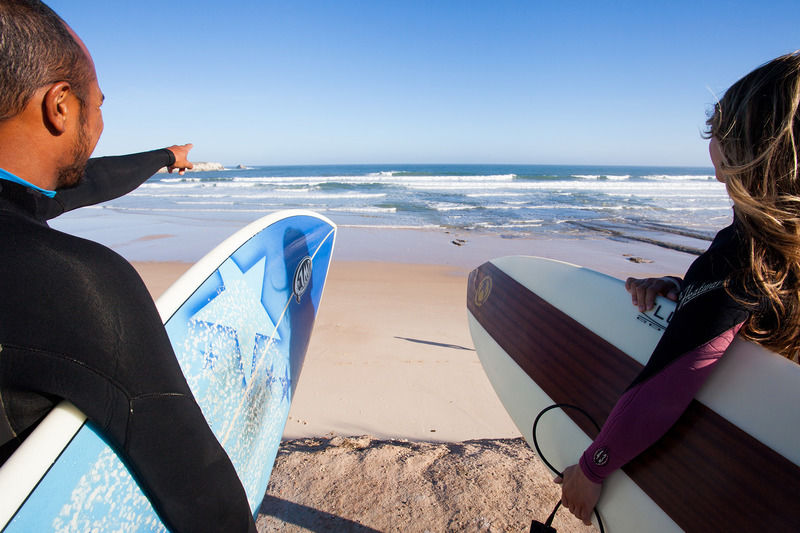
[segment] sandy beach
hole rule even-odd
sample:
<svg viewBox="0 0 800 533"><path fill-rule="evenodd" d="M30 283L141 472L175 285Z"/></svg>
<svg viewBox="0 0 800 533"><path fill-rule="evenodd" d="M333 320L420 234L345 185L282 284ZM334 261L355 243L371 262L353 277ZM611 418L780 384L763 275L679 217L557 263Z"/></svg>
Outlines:
<svg viewBox="0 0 800 533"><path fill-rule="evenodd" d="M472 345L466 321L465 286L469 271L493 257L517 254L537 255L580 264L619 277L682 274L694 256L648 244L603 238L503 238L497 235L420 230L394 230L341 227L325 292L272 477L257 522L260 531L527 531L533 518L545 520L559 496L550 473L527 446L492 390ZM154 296L158 296L191 265L183 262L134 262ZM562 510L555 525L559 531L591 531Z"/></svg>

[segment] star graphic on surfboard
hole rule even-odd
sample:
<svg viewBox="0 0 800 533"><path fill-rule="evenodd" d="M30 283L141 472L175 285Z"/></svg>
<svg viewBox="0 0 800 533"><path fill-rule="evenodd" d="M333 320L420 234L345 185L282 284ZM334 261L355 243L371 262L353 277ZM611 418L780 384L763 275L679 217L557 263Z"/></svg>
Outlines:
<svg viewBox="0 0 800 533"><path fill-rule="evenodd" d="M243 272L230 257L218 269L223 281L224 289L194 316L194 320L204 321L226 327L236 332L240 355L243 359L252 354L253 359L250 364L250 375L255 367L255 347L258 335L276 340L280 339L275 323L265 309L261 301L265 272L266 258L261 259L247 270Z"/></svg>

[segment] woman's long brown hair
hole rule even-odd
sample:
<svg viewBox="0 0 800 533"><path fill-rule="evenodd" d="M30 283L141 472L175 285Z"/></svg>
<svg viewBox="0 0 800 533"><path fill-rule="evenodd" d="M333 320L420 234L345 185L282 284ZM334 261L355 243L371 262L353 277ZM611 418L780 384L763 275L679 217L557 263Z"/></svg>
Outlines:
<svg viewBox="0 0 800 533"><path fill-rule="evenodd" d="M719 142L722 159L719 168L733 203L738 229L746 245L746 268L729 279L729 290L733 296L750 307L753 315L742 329L744 336L795 361L800 353L800 184L798 172L800 145L800 50L777 58L751 72L728 89L708 120L708 135ZM744 292L732 291L734 285Z"/></svg>

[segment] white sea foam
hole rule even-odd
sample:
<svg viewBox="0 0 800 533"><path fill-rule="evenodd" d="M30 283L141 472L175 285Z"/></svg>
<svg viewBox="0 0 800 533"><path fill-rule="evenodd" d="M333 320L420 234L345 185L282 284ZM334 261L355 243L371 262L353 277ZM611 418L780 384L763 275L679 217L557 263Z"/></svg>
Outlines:
<svg viewBox="0 0 800 533"><path fill-rule="evenodd" d="M132 193L105 206L129 212L198 217L211 220L224 217L224 213L262 213L285 208L318 210L350 222L363 218L365 225L421 227L496 228L512 231L543 226L552 229L562 222L572 220L614 220L617 224L629 217L682 226L690 224L710 225L725 220L731 206L724 186L702 170L686 169L669 174L669 169L651 168L645 176L636 168L560 169L547 168L531 170L506 166L487 167L484 174L470 175L471 168L452 166L425 175L399 167L371 168L327 167L307 170L298 168L299 175L268 176L256 169L187 176L154 177Z"/></svg>
<svg viewBox="0 0 800 533"><path fill-rule="evenodd" d="M477 206L457 203L445 202L436 202L429 204L429 208L442 212L455 211L476 209L481 206Z"/></svg>
<svg viewBox="0 0 800 533"><path fill-rule="evenodd" d="M294 183L311 184L339 183L346 184L358 184L381 183L397 184L401 185L410 183L431 182L455 183L480 181L484 182L498 182L513 181L516 175L512 174L492 175L412 175L389 173L382 172L373 174L363 175L312 176L300 177L236 177L219 182L222 183L271 184L290 184Z"/></svg>
<svg viewBox="0 0 800 533"><path fill-rule="evenodd" d="M311 189L307 187L294 188L290 188L276 187L273 191L279 192L302 193L307 193L311 191Z"/></svg>
<svg viewBox="0 0 800 533"><path fill-rule="evenodd" d="M642 179L649 180L683 181L699 181L716 180L715 176L711 175L647 175L642 177Z"/></svg>
<svg viewBox="0 0 800 533"><path fill-rule="evenodd" d="M200 213L231 213L231 209L209 209L191 208L183 210L172 207L167 208L161 207L140 207L118 206L97 206L98 208L124 212L153 213L179 213L183 212ZM236 208L235 213L250 213L267 214L263 207L258 209L246 208Z"/></svg>
<svg viewBox="0 0 800 533"><path fill-rule="evenodd" d="M378 172L369 173L366 175L373 177L392 177L396 174L400 172L401 171L382 171Z"/></svg>
<svg viewBox="0 0 800 533"><path fill-rule="evenodd" d="M247 200L260 199L340 199L344 200L351 199L374 199L386 197L386 193L361 193L345 191L338 193L312 193L300 191L283 191L279 192L272 192L248 194L211 194L207 193L187 194L150 194L138 192L131 193L131 196L138 197L163 198L226 198Z"/></svg>
<svg viewBox="0 0 800 533"><path fill-rule="evenodd" d="M178 189L182 188L187 189L198 188L199 181L190 183L181 181L175 182L163 182L155 182L153 183L149 182L142 184L139 188L139 190L144 189Z"/></svg>
<svg viewBox="0 0 800 533"><path fill-rule="evenodd" d="M397 209L395 208L371 207L333 207L324 209L326 211L338 212L359 213L396 213Z"/></svg>
<svg viewBox="0 0 800 533"><path fill-rule="evenodd" d="M235 202L227 201L217 201L208 200L204 201L176 201L175 204L180 205L235 205Z"/></svg>
<svg viewBox="0 0 800 533"><path fill-rule="evenodd" d="M429 229L440 229L444 226L437 224L407 225L397 224L357 224L339 223L336 225L340 228L349 228L372 229L408 230Z"/></svg>
<svg viewBox="0 0 800 533"><path fill-rule="evenodd" d="M536 219L532 220L527 220L502 223L498 223L480 222L475 224L474 227L488 229L520 229L541 227L544 221L540 219Z"/></svg>
<svg viewBox="0 0 800 533"><path fill-rule="evenodd" d="M502 184L503 192L534 191L584 191L621 192L640 191L675 190L675 184L663 181L642 181L638 182L622 181L529 181L525 182L517 181ZM491 190L498 187L494 184L483 182L473 182L471 183L449 183L409 184L408 188L415 190L438 191L470 191L465 194L472 194L472 191L482 191L488 194L487 189ZM691 195L693 191L700 191L715 190L724 191L724 185L717 182L701 182L685 182L681 187L680 191Z"/></svg>
<svg viewBox="0 0 800 533"><path fill-rule="evenodd" d="M523 204L510 205L508 204L497 204L485 205L484 208L488 210L516 210L525 209L529 207L523 203Z"/></svg>
<svg viewBox="0 0 800 533"><path fill-rule="evenodd" d="M484 198L507 197L516 197L525 196L525 193L521 192L512 192L496 191L491 192L477 193L469 193L464 196L471 198Z"/></svg>
<svg viewBox="0 0 800 533"><path fill-rule="evenodd" d="M179 193L175 192L161 193L152 193L142 192L141 190L137 190L127 195L128 197L145 198L162 198L166 199L175 198L232 198L236 196L224 193ZM243 198L249 198L249 195L244 195Z"/></svg>
<svg viewBox="0 0 800 533"><path fill-rule="evenodd" d="M183 177L177 178L163 178L159 181L169 183L194 182L199 182L203 180L201 178Z"/></svg>
<svg viewBox="0 0 800 533"><path fill-rule="evenodd" d="M630 179L631 175L588 175L574 174L572 177L587 180L599 180L603 179L611 181L621 181Z"/></svg>
<svg viewBox="0 0 800 533"><path fill-rule="evenodd" d="M591 191L600 190L609 192L638 190L652 191L660 188L674 190L674 181L681 181L681 192L689 193L699 190L724 190L723 185L707 177L689 176L677 180L660 178L654 174L652 179L632 181L625 176L617 176L613 179L551 180L513 180L514 174L504 175L474 176L399 176L376 183L374 178L367 176L291 177L277 177L236 178L226 181L171 181L147 182L140 188L146 190L157 189L168 190L247 189L268 187L288 192L305 192L323 185L339 184L347 186L384 185L403 187L414 190L441 191L465 191L469 197L511 196L527 191L573 190Z"/></svg>
<svg viewBox="0 0 800 533"><path fill-rule="evenodd" d="M730 213L730 206L700 206L694 207L680 206L678 207L663 207L662 209L666 211L677 212L681 212L685 211L692 212L701 212L706 211L711 212Z"/></svg>

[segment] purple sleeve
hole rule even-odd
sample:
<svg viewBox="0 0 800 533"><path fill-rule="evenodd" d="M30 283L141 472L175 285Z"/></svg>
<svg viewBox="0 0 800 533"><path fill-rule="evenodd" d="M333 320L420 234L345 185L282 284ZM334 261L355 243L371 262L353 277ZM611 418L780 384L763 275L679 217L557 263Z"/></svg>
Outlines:
<svg viewBox="0 0 800 533"><path fill-rule="evenodd" d="M586 477L596 483L601 483L606 477L645 450L667 432L688 406L742 326L741 322L704 344L684 354L656 374L630 388L619 400L609 415L600 433L581 457L579 464Z"/></svg>

